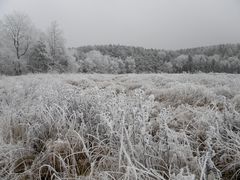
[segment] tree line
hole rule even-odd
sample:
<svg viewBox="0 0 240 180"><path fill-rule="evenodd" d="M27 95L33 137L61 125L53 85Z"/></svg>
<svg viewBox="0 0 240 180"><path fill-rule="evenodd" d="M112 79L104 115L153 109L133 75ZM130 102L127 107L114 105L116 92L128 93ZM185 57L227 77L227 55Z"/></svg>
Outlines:
<svg viewBox="0 0 240 180"><path fill-rule="evenodd" d="M127 57L131 57L134 61L135 67L135 73L159 73L163 72L168 73L178 73L187 72L191 73L200 72L215 72L222 73L220 72L231 73L240 73L240 44L223 44L221 45L211 46L171 51L155 49L147 49L140 47L136 47L117 45L86 46L77 48L70 49L74 52L75 59L78 61L85 58L85 54L92 51L98 51L102 54L117 58L123 59L123 62Z"/></svg>
<svg viewBox="0 0 240 180"><path fill-rule="evenodd" d="M7 15L6 14L0 22L0 74L13 75L19 75L31 72L31 73L46 72L62 72L73 71L75 66L73 60L69 54L67 49L65 45L65 42L62 31L56 21L52 22L44 32L36 27L28 16L23 13L15 12Z"/></svg>
<svg viewBox="0 0 240 180"><path fill-rule="evenodd" d="M39 73L54 72L61 73L68 72L91 73L110 73L114 74L135 73L159 73L163 72L170 73L178 73L187 72L191 73L200 72L215 72L240 73L240 44L229 44L213 46L185 49L175 51L171 51L155 49L146 49L141 47L137 47L117 45L86 46L75 48L66 48L63 32L56 21L52 22L46 30L41 30L37 28L26 14L15 12L7 15L6 14L0 22L0 74L13 75L19 75L29 73Z"/></svg>

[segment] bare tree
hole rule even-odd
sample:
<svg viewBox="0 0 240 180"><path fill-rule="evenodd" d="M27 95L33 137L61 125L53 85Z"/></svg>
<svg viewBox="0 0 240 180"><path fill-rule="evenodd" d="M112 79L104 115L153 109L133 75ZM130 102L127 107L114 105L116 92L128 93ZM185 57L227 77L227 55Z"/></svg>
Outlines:
<svg viewBox="0 0 240 180"><path fill-rule="evenodd" d="M5 34L7 39L13 47L15 53L18 60L23 56L26 54L29 49L32 39L32 34L33 26L31 21L29 17L23 13L15 12L4 17L3 26L4 35Z"/></svg>
<svg viewBox="0 0 240 180"><path fill-rule="evenodd" d="M59 27L58 23L55 21L53 21L48 29L47 36L47 40L49 48L50 54L52 57L54 62L53 62L54 64L58 57L65 53L64 50L65 52L64 40L62 31Z"/></svg>

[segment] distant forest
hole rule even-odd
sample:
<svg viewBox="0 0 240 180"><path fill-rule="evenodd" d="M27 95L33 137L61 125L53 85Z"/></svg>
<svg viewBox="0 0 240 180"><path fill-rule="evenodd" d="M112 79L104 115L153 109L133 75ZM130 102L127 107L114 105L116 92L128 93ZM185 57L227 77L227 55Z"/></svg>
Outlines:
<svg viewBox="0 0 240 180"><path fill-rule="evenodd" d="M67 72L74 73L109 73L113 74L136 73L180 73L184 72L191 73L201 72L236 73L240 73L240 44L229 44L178 50L174 51L153 49L147 49L140 47L136 47L117 45L86 46L75 48L66 48L65 40L62 31L57 22L52 22L45 31L38 30L27 15L15 12L13 14L5 15L3 19L0 19L0 74L11 75L18 75L30 73L45 73L50 72L63 73Z"/></svg>
<svg viewBox="0 0 240 180"><path fill-rule="evenodd" d="M142 73L159 73L163 72L170 73L178 73L187 72L191 73L200 72L215 72L236 73L240 73L240 44L223 44L221 45L211 46L195 48L172 51L153 49L147 49L140 47L136 47L116 45L88 46L81 47L77 48L71 48L72 53L76 60L82 67L81 72L87 72L92 70L88 68L88 63L84 61L88 59L89 54L95 52L96 55L97 51L101 56L105 56L109 57L113 61L117 59L119 62L125 64L125 68L121 69L121 73L127 73L131 72ZM130 68L129 65L129 60L131 60L130 63Z"/></svg>

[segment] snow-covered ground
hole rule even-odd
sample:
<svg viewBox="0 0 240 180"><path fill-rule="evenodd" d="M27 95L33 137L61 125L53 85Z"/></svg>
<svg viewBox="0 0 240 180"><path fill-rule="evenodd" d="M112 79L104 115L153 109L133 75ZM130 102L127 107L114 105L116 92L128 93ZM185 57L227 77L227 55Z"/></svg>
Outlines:
<svg viewBox="0 0 240 180"><path fill-rule="evenodd" d="M173 179L177 180L194 179L238 179L240 167L240 75L226 74L203 74L140 74L114 75L92 74L64 74L60 75L50 74L29 75L14 77L0 76L0 179L6 179L104 179L150 179Z"/></svg>

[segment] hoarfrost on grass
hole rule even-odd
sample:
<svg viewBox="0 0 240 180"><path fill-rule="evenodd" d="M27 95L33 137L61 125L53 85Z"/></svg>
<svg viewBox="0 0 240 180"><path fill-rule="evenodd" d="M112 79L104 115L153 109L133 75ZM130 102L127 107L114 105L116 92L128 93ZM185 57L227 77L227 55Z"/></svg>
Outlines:
<svg viewBox="0 0 240 180"><path fill-rule="evenodd" d="M1 179L110 179L203 179L238 179L240 167L239 111L240 81L239 75L211 74L196 74L192 75L186 74L176 75L172 74L144 75L84 75L80 74L46 75L29 75L17 77L0 77L0 175Z"/></svg>

